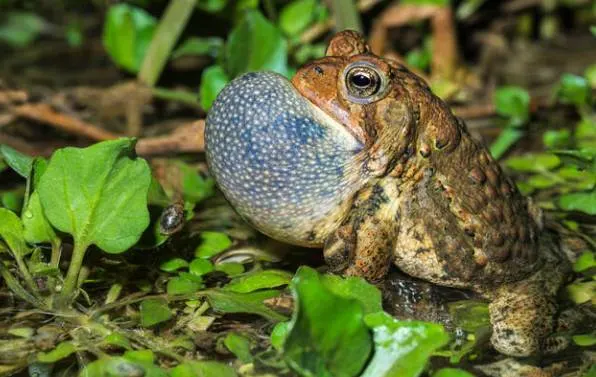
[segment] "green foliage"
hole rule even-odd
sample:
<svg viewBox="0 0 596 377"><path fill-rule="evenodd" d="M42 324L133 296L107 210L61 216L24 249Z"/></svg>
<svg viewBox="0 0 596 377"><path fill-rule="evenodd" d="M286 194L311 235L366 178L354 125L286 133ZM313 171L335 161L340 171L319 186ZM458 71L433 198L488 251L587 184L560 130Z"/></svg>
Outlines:
<svg viewBox="0 0 596 377"><path fill-rule="evenodd" d="M219 65L214 65L205 69L202 74L200 92L200 100L201 106L205 109L209 109L219 93L230 80L223 67Z"/></svg>
<svg viewBox="0 0 596 377"><path fill-rule="evenodd" d="M19 152L12 148L5 145L0 145L0 154L2 155L4 162L20 175L25 178L29 178L30 173L33 165L33 158L29 156L23 154Z"/></svg>
<svg viewBox="0 0 596 377"><path fill-rule="evenodd" d="M216 13L222 11L228 3L229 0L197 0L196 3L197 8L210 13Z"/></svg>
<svg viewBox="0 0 596 377"><path fill-rule="evenodd" d="M324 285L328 289L334 294L346 299L355 299L361 304L365 314L367 314L382 311L382 296L380 291L375 287L362 278L358 277L348 277L342 278L336 275L327 274L321 276L321 280Z"/></svg>
<svg viewBox="0 0 596 377"><path fill-rule="evenodd" d="M86 248L93 243L108 253L121 253L136 243L149 223L149 214L147 208L147 194L151 180L150 170L147 161L133 157L135 141L131 139L121 139L96 144L87 148L64 148L54 153L39 183L38 191L45 214L52 225L61 231L71 234L79 248Z"/></svg>
<svg viewBox="0 0 596 377"><path fill-rule="evenodd" d="M276 290L263 290L247 293L239 293L217 289L213 289L200 292L208 298L209 303L214 310L224 313L246 313L259 315L272 321L285 321L287 318L266 306L262 301L278 296L280 292Z"/></svg>
<svg viewBox="0 0 596 377"><path fill-rule="evenodd" d="M216 58L222 53L224 42L221 38L215 37L209 37L205 38L199 37L191 37L182 43L172 54L172 58L179 58L185 56L202 56L207 55Z"/></svg>
<svg viewBox="0 0 596 377"><path fill-rule="evenodd" d="M576 261L573 268L575 272L581 272L589 270L596 267L596 259L593 251L584 251Z"/></svg>
<svg viewBox="0 0 596 377"><path fill-rule="evenodd" d="M59 343L52 351L46 352L40 352L37 356L38 361L45 363L54 363L69 356L74 353L76 349L72 342L67 341Z"/></svg>
<svg viewBox="0 0 596 377"><path fill-rule="evenodd" d="M14 256L21 257L31 253L24 241L24 231L22 223L19 217L13 212L4 208L0 208L0 236L6 243Z"/></svg>
<svg viewBox="0 0 596 377"><path fill-rule="evenodd" d="M519 128L529 121L529 111L530 97L527 91L522 88L514 86L505 86L498 89L495 93L494 101L497 113L508 120L506 127L490 147L491 154L497 159L504 155L507 151L512 146L523 136L523 131Z"/></svg>
<svg viewBox="0 0 596 377"><path fill-rule="evenodd" d="M437 373L433 374L433 377L474 377L474 375L470 373L460 369L450 368L442 368L444 369L440 369Z"/></svg>
<svg viewBox="0 0 596 377"><path fill-rule="evenodd" d="M413 321L398 321L386 313L380 312L367 315L365 319L366 323L374 331L375 353L361 377L415 377L421 373L433 352L447 343L449 338L442 326L437 324Z"/></svg>
<svg viewBox="0 0 596 377"><path fill-rule="evenodd" d="M210 272L214 270L214 266L213 265L209 260L201 258L196 258L190 263L189 268L189 272L194 275L199 276L201 276Z"/></svg>
<svg viewBox="0 0 596 377"><path fill-rule="evenodd" d="M160 269L163 271L168 272L173 272L180 269L187 267L188 267L189 263L185 260L181 258L173 258L164 262L160 265Z"/></svg>
<svg viewBox="0 0 596 377"><path fill-rule="evenodd" d="M310 25L315 18L319 5L317 0L295 0L284 6L280 12L279 21L279 27L287 36L296 36Z"/></svg>
<svg viewBox="0 0 596 377"><path fill-rule="evenodd" d="M44 19L32 12L11 11L2 15L0 19L0 40L14 47L21 48L25 47L31 44L47 27Z"/></svg>
<svg viewBox="0 0 596 377"><path fill-rule="evenodd" d="M212 361L190 361L179 365L172 369L170 373L170 377L198 377L196 376L205 377L237 377L236 372L230 367L224 364Z"/></svg>
<svg viewBox="0 0 596 377"><path fill-rule="evenodd" d="M195 256L201 258L209 258L213 256L218 254L232 245L232 241L230 239L225 233L215 232L206 231L201 233L201 237L202 241L196 249L195 252Z"/></svg>
<svg viewBox="0 0 596 377"><path fill-rule="evenodd" d="M247 293L262 289L266 289L273 288L288 284L293 276L286 271L269 269L267 270L257 271L240 276L234 279L226 285L224 289L239 293Z"/></svg>
<svg viewBox="0 0 596 377"><path fill-rule="evenodd" d="M174 277L169 280L167 286L167 291L168 295L183 295L193 293L199 290L202 286L202 280L199 276L195 276L191 274L185 273L181 273L178 277Z"/></svg>
<svg viewBox="0 0 596 377"><path fill-rule="evenodd" d="M157 24L156 19L148 13L142 9L125 3L111 5L106 16L102 38L104 47L114 62L121 67L132 73L137 73L141 66L144 57L147 52Z"/></svg>
<svg viewBox="0 0 596 377"><path fill-rule="evenodd" d="M173 316L167 302L165 299L146 299L141 302L140 307L140 322L143 327L150 327L168 320Z"/></svg>
<svg viewBox="0 0 596 377"><path fill-rule="evenodd" d="M243 73L260 70L270 70L284 75L287 71L287 43L277 28L266 19L263 15L256 11L248 11L238 25L230 32L225 49L226 71L231 77L235 77Z"/></svg>
<svg viewBox="0 0 596 377"><path fill-rule="evenodd" d="M592 333L594 334L586 334L574 335L572 338L575 344L576 344L583 347L590 347L594 345L596 345L596 334Z"/></svg>
<svg viewBox="0 0 596 377"><path fill-rule="evenodd" d="M561 78L557 93L558 99L563 103L571 104L580 107L588 105L591 100L591 89L586 78L571 74L564 74Z"/></svg>
<svg viewBox="0 0 596 377"><path fill-rule="evenodd" d="M295 311L290 324L290 329L284 344L284 357L290 367L302 375L309 376L356 376L363 368L372 350L372 340L371 335L364 324L364 311L361 305L357 300L344 298L334 294L325 286L316 272L308 267L300 267L292 281L291 287L297 302Z"/></svg>
<svg viewBox="0 0 596 377"><path fill-rule="evenodd" d="M252 362L253 358L250 351L250 339L247 338L237 333L231 332L224 338L224 344L240 361L244 363L248 363Z"/></svg>
<svg viewBox="0 0 596 377"><path fill-rule="evenodd" d="M200 92L201 104L204 109L208 110L219 92L229 81L237 76L247 72L265 70L269 70L284 74L288 74L287 57L287 43L276 26L267 20L262 14L255 10L250 10L245 12L239 23L231 30L224 48L223 64L218 64L210 67L205 70L202 77Z"/></svg>

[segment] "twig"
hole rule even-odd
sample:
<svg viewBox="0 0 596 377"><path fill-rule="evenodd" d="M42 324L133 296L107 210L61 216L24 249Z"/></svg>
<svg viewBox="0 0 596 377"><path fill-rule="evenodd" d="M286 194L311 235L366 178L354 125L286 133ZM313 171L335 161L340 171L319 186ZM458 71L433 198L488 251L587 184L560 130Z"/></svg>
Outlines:
<svg viewBox="0 0 596 377"><path fill-rule="evenodd" d="M205 123L203 119L180 126L169 135L167 135L140 139L135 147L138 154L144 156L173 153L195 153L204 151L204 135Z"/></svg>
<svg viewBox="0 0 596 377"><path fill-rule="evenodd" d="M121 136L94 126L83 121L65 114L56 112L48 104L40 103L37 104L27 104L15 107L12 112L21 117L47 124L72 134L84 136L95 141L101 141L115 139Z"/></svg>

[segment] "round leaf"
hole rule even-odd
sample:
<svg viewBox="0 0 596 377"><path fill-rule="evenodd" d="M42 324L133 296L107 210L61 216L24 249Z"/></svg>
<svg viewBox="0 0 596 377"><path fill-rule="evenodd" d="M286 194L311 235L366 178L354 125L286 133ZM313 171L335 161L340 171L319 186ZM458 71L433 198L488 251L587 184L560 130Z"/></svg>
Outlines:
<svg viewBox="0 0 596 377"><path fill-rule="evenodd" d="M76 244L88 246L94 244L108 253L121 253L136 243L144 230L149 224L149 212L147 208L147 195L151 180L150 168L145 160L132 157L135 140L123 139L103 142L84 149L74 148L64 148L54 153L45 172L40 181L38 189L41 204L48 219L54 227L73 236Z"/></svg>

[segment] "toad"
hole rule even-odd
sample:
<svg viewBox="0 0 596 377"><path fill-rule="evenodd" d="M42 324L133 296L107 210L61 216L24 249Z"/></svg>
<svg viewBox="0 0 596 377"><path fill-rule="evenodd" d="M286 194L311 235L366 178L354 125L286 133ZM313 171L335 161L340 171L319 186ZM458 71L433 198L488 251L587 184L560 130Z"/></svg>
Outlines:
<svg viewBox="0 0 596 377"><path fill-rule="evenodd" d="M438 285L472 290L489 301L489 314L493 330L490 343L501 353L520 357L540 353L546 338L553 329L556 310L555 295L570 270L570 265L550 234L543 231L540 213L517 189L483 145L471 137L462 121L454 116L446 104L432 93L424 81L398 63L372 54L362 37L354 31L344 31L332 37L324 57L302 66L290 81L272 72L247 73L228 84L219 95L208 115L206 130L207 161L218 185L230 203L245 220L264 233L278 240L309 247L322 247L325 259L332 271L365 278L373 283L383 280L392 264L407 275Z"/></svg>

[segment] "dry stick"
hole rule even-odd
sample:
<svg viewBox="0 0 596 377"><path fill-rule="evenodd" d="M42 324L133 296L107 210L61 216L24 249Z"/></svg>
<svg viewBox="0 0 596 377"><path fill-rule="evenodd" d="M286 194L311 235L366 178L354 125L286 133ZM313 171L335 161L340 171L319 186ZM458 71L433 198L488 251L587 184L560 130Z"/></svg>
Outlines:
<svg viewBox="0 0 596 377"><path fill-rule="evenodd" d="M205 121L202 119L181 126L176 129L170 134L167 135L140 139L136 146L137 154L144 156L173 153L171 152L182 153L196 153L204 151L204 137Z"/></svg>
<svg viewBox="0 0 596 377"><path fill-rule="evenodd" d="M51 108L48 104L38 103L40 104L27 104L15 107L13 113L21 117L33 120L50 125L54 127L72 134L84 136L95 141L101 141L115 139L122 136L94 126L81 120L62 113L57 112Z"/></svg>

